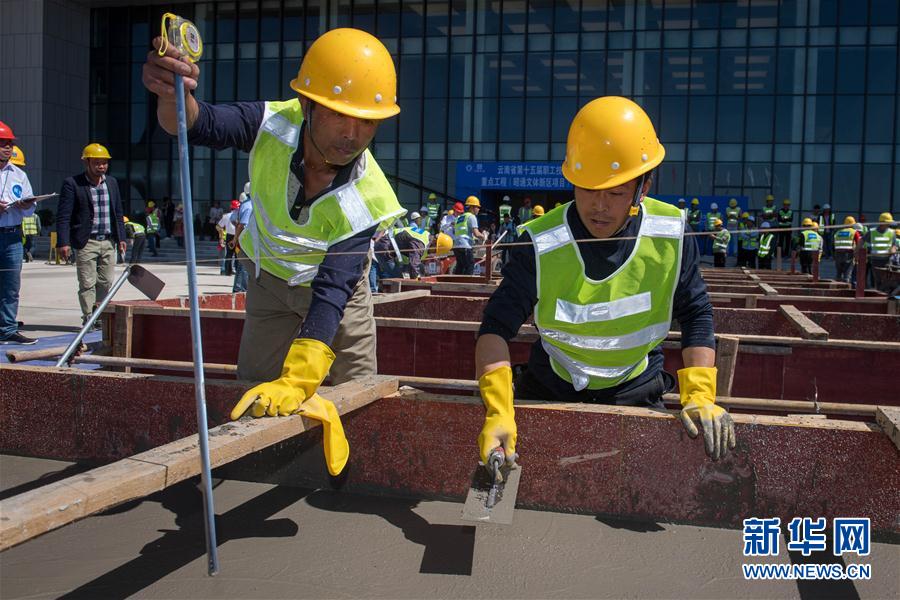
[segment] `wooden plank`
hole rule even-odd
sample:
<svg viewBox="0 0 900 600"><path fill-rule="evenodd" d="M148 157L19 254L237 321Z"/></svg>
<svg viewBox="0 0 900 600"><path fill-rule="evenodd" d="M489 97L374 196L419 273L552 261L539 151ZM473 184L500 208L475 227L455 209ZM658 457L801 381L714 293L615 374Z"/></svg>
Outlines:
<svg viewBox="0 0 900 600"><path fill-rule="evenodd" d="M760 279L759 276L753 273L749 273L748 276L748 278L752 281L756 281L757 283Z"/></svg>
<svg viewBox="0 0 900 600"><path fill-rule="evenodd" d="M193 435L119 461L7 499L0 502L0 551L67 524L122 503L154 493L199 473L198 436ZM214 428L209 433L209 450L212 467L217 467L319 426L320 422L297 415L287 417L254 419L249 417ZM398 378L376 375L331 388L321 388L322 395L334 402L339 414L346 414L398 391Z"/></svg>
<svg viewBox="0 0 900 600"><path fill-rule="evenodd" d="M117 357L130 358L132 354L133 330L133 305L117 305L115 309L115 330L113 338L113 356ZM131 366L124 366L124 373L131 373Z"/></svg>
<svg viewBox="0 0 900 600"><path fill-rule="evenodd" d="M884 406L878 406L876 410L876 421L890 438L896 447L900 450L900 408Z"/></svg>
<svg viewBox="0 0 900 600"><path fill-rule="evenodd" d="M745 308L750 309L757 309L757 296L750 294L745 296Z"/></svg>
<svg viewBox="0 0 900 600"><path fill-rule="evenodd" d="M758 285L763 291L766 296L776 296L780 293L776 289L767 283L763 282L759 282Z"/></svg>
<svg viewBox="0 0 900 600"><path fill-rule="evenodd" d="M717 338L716 359L717 375L717 395L722 396L730 396L733 383L736 362L740 344L740 340L736 336L719 335Z"/></svg>
<svg viewBox="0 0 900 600"><path fill-rule="evenodd" d="M371 296L373 305L395 302L415 298L426 297L431 295L431 291L428 289L415 289L407 291L389 294L380 294Z"/></svg>
<svg viewBox="0 0 900 600"><path fill-rule="evenodd" d="M803 339L823 340L827 340L829 336L828 332L810 319L793 305L787 304L783 304L778 307L779 312L799 331L800 335Z"/></svg>

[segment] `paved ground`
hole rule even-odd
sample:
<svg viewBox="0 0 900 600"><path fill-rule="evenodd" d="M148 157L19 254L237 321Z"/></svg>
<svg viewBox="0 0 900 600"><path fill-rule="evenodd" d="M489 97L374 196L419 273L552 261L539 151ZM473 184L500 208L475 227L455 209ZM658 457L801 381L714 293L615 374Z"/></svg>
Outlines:
<svg viewBox="0 0 900 600"><path fill-rule="evenodd" d="M747 582L742 577L742 537L739 531L664 524L614 521L592 516L518 510L512 526L468 526L460 521L461 504L373 497L224 480L215 487L221 571L215 579L206 576L200 495L190 482L45 535L1 554L2 598L100 598L133 596L159 598L706 598L896 598L900 579L900 549L875 543L871 557L873 580L850 583ZM56 461L0 457L2 490L15 486L21 492L27 482L43 475L46 482L58 474L71 474L75 467ZM803 557L788 555L782 540L782 555L764 562L801 562Z"/></svg>

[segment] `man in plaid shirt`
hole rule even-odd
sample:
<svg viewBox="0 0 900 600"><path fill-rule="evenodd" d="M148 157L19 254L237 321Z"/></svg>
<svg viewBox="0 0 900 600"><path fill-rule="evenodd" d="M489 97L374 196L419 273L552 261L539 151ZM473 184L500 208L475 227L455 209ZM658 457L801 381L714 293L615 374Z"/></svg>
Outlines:
<svg viewBox="0 0 900 600"><path fill-rule="evenodd" d="M67 262L72 247L78 250L76 260L79 289L78 293L83 323L89 318L95 307L106 295L113 282L117 252L125 254L126 244L121 197L116 179L107 174L110 156L108 150L100 144L92 143L85 147L82 155L85 171L64 181L60 194L57 223L58 247L60 255Z"/></svg>

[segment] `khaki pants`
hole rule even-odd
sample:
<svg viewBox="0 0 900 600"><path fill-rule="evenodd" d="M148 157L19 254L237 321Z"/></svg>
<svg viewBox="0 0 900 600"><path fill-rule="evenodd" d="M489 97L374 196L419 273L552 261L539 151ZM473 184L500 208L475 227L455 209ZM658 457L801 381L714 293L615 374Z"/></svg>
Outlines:
<svg viewBox="0 0 900 600"><path fill-rule="evenodd" d="M256 279L254 263L248 261L245 266L250 270L246 300L246 316L240 345L237 374L239 379L253 381L272 381L281 375L283 363L291 344L298 335L312 299L311 287L288 286L286 282L264 271ZM376 344L376 328L371 293L366 275L370 263L367 259L360 278L346 307L336 335L331 345L336 357L329 374L330 384L335 385L377 373Z"/></svg>
<svg viewBox="0 0 900 600"><path fill-rule="evenodd" d="M101 241L89 239L85 247L77 251L76 262L76 269L79 286L78 297L83 316L83 321L87 320L93 312L95 304L103 300L114 280L114 270L116 262L116 250L113 241L109 239Z"/></svg>

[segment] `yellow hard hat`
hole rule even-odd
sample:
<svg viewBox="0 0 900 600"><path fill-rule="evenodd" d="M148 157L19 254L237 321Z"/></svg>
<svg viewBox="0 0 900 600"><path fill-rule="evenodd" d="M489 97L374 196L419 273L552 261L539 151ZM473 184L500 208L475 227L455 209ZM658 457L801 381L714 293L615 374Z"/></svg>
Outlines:
<svg viewBox="0 0 900 600"><path fill-rule="evenodd" d="M774 195L770 194L768 194L765 199L767 200L765 201L774 201L775 199Z"/></svg>
<svg viewBox="0 0 900 600"><path fill-rule="evenodd" d="M856 224L856 219L852 216L846 216L844 220L844 224L847 225L851 225Z"/></svg>
<svg viewBox="0 0 900 600"><path fill-rule="evenodd" d="M129 222L129 218L127 216L123 216L123 219L124 223L128 223Z"/></svg>
<svg viewBox="0 0 900 600"><path fill-rule="evenodd" d="M154 201L150 201L147 203L147 207L152 209L156 206Z"/></svg>
<svg viewBox="0 0 900 600"><path fill-rule="evenodd" d="M886 223L890 223L894 221L892 214L888 212L884 212L879 215L879 222Z"/></svg>
<svg viewBox="0 0 900 600"><path fill-rule="evenodd" d="M473 195L466 198L465 205L467 207L471 206L480 207L480 200L475 196Z"/></svg>
<svg viewBox="0 0 900 600"><path fill-rule="evenodd" d="M442 255L450 253L452 251L453 243L453 238L445 233L439 233L437 237L436 244L436 255Z"/></svg>
<svg viewBox="0 0 900 600"><path fill-rule="evenodd" d="M537 217L542 216L546 213L542 205L537 205L533 207L532 212L533 216Z"/></svg>
<svg viewBox="0 0 900 600"><path fill-rule="evenodd" d="M691 205L694 206L700 205L699 204L699 199L697 198L693 198L691 201Z"/></svg>
<svg viewBox="0 0 900 600"><path fill-rule="evenodd" d="M12 164L20 167L24 167L26 165L25 161L25 157L23 151L17 145L13 145L12 152L9 161Z"/></svg>
<svg viewBox="0 0 900 600"><path fill-rule="evenodd" d="M291 81L290 87L300 94L339 113L363 119L386 119L401 112L397 100L396 72L393 61L388 51L380 41L369 33L354 28L339 28L327 32L318 38L307 51L296 78Z"/></svg>
<svg viewBox="0 0 900 600"><path fill-rule="evenodd" d="M783 201L784 206L785 205L789 205L791 204L791 200L787 198L786 197Z"/></svg>
<svg viewBox="0 0 900 600"><path fill-rule="evenodd" d="M84 147L81 158L84 159L92 158L99 159L112 159L106 147L98 143L91 143Z"/></svg>
<svg viewBox="0 0 900 600"><path fill-rule="evenodd" d="M729 207L733 207L732 208L737 206L737 200L733 198L732 197L729 201Z"/></svg>
<svg viewBox="0 0 900 600"><path fill-rule="evenodd" d="M811 224L814 230L819 228L819 223L815 221L814 220Z"/></svg>
<svg viewBox="0 0 900 600"><path fill-rule="evenodd" d="M807 217L802 220L802 226L807 227L812 226L814 222L813 222L811 218Z"/></svg>
<svg viewBox="0 0 900 600"><path fill-rule="evenodd" d="M749 218L750 215L749 212L745 211L741 214L741 218L745 218L743 219Z"/></svg>
<svg viewBox="0 0 900 600"><path fill-rule="evenodd" d="M436 194L432 192L428 196L428 200L434 200L437 198Z"/></svg>
<svg viewBox="0 0 900 600"><path fill-rule="evenodd" d="M591 190L610 189L630 181L650 171L662 162L665 151L648 116L640 106L625 97L607 96L593 100L582 108L575 117L568 132L566 156L561 170L566 179L575 186Z"/></svg>
<svg viewBox="0 0 900 600"><path fill-rule="evenodd" d="M721 226L723 225L723 221L721 219L717 218L716 218L713 223L714 226Z"/></svg>

